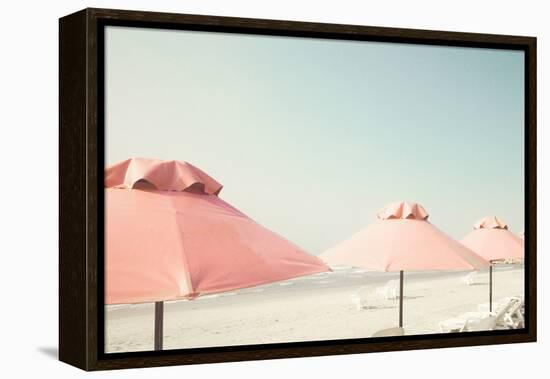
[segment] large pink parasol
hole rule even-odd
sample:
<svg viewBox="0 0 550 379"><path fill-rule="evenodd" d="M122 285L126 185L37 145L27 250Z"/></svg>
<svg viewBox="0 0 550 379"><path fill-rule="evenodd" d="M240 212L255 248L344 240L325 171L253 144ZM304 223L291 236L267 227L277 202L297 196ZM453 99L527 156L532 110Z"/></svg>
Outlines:
<svg viewBox="0 0 550 379"><path fill-rule="evenodd" d="M218 197L222 185L197 168L185 162L152 160L136 158L127 160L106 169L105 177L106 195L106 243L105 258L106 285L105 298L107 304L153 302L186 298L191 299L201 295L234 290L330 270L323 262L275 233L263 227Z"/></svg>
<svg viewBox="0 0 550 379"><path fill-rule="evenodd" d="M474 224L473 230L461 240L461 243L468 247L488 261L492 261L508 259L523 259L524 255L524 241L519 237L509 231L506 223L496 217L492 216L483 219Z"/></svg>
<svg viewBox="0 0 550 379"><path fill-rule="evenodd" d="M402 327L402 301L403 271L432 270L473 270L491 266L486 260L444 233L428 221L429 215L422 206L416 203L398 202L386 206L378 215L378 220L350 238L323 253L320 257L331 266L344 265L360 267L372 270L388 272L393 271L400 271L400 327Z"/></svg>
<svg viewBox="0 0 550 379"><path fill-rule="evenodd" d="M510 259L519 260L524 258L524 240L510 232L506 223L494 216L490 216L482 219L475 223L472 231L461 240L461 243L474 251L485 259L491 262ZM490 310L492 310L492 265L489 271L490 293L489 298Z"/></svg>

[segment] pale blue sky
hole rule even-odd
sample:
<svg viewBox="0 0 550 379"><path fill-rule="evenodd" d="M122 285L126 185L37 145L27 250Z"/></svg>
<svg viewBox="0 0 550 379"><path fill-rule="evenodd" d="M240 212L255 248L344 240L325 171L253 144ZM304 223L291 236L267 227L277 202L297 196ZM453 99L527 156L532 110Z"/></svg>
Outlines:
<svg viewBox="0 0 550 379"><path fill-rule="evenodd" d="M262 224L284 236L316 255L374 221L376 212L387 203L401 199L420 202L430 214L430 221L455 238L462 238L480 217L494 214L507 221L515 233L524 227L524 143L523 52L502 50L260 36L115 27L106 28L106 163L110 164L132 157L186 160L206 171L225 186L220 196Z"/></svg>

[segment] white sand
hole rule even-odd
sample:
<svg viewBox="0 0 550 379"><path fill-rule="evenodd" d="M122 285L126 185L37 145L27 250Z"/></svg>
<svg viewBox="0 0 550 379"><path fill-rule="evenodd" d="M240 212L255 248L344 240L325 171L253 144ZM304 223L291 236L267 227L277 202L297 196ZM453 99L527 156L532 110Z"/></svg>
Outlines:
<svg viewBox="0 0 550 379"><path fill-rule="evenodd" d="M399 278L395 273L371 273L355 269L345 269L307 277L297 278L265 286L240 290L224 294L206 296L192 301L165 302L164 335L164 349L323 340L370 337L377 330L398 326L398 302L394 300L385 300L376 295L376 288L382 286L389 280ZM488 302L488 272L478 272L479 284L467 286L461 279L468 273L462 272L405 273L404 290L404 332L409 335L439 333L439 322L468 311L477 311L478 304ZM153 350L154 304L106 306L106 352ZM493 269L493 300L524 294L524 272L522 267L503 266ZM360 292L365 300L366 310L356 311L350 296L361 288Z"/></svg>

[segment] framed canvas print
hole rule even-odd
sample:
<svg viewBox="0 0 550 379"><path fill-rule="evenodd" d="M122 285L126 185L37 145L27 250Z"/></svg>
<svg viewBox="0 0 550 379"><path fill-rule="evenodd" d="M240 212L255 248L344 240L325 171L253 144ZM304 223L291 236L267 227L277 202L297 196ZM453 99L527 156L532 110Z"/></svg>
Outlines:
<svg viewBox="0 0 550 379"><path fill-rule="evenodd" d="M62 361L87 370L93 370L525 342L536 341L536 38L525 37L99 9L86 9L60 19L60 247L59 356Z"/></svg>

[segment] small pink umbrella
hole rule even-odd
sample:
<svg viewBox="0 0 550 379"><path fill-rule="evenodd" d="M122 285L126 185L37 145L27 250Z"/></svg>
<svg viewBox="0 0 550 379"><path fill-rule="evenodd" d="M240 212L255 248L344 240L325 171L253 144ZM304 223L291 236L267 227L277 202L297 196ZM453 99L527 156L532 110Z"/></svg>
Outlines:
<svg viewBox="0 0 550 379"><path fill-rule="evenodd" d="M472 231L461 240L463 244L491 263L495 261L507 259L524 259L524 241L520 238L509 231L506 223L494 216L484 218L475 223ZM489 269L489 302L490 312L492 309L492 264Z"/></svg>
<svg viewBox="0 0 550 379"><path fill-rule="evenodd" d="M137 158L124 161L106 169L105 179L106 193L106 293L106 304L155 302L155 349L162 349L162 324L163 300L192 299L202 295L234 290L330 270L321 260L308 254L299 247L260 225L218 197L223 186L199 169L186 162L153 160Z"/></svg>
<svg viewBox="0 0 550 379"><path fill-rule="evenodd" d="M427 220L429 215L422 206L416 203L398 202L389 205L377 214L378 220L353 236L349 239L331 248L321 255L322 259L331 265L344 265L360 267L367 269L386 272L400 271L399 327L403 326L403 271L432 270L470 270L488 267L489 263L469 249L439 230Z"/></svg>

